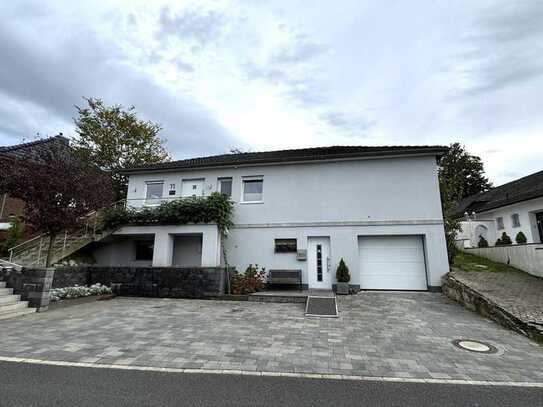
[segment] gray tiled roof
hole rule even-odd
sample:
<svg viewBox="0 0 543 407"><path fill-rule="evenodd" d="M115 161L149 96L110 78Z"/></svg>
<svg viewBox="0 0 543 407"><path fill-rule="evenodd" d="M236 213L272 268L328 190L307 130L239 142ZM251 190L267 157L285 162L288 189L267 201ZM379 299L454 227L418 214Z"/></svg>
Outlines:
<svg viewBox="0 0 543 407"><path fill-rule="evenodd" d="M0 146L0 154L16 158L20 158L37 157L42 149L49 148L52 146L56 146L67 147L69 144L69 140L62 136L55 136L53 137L45 138L30 142L9 146Z"/></svg>
<svg viewBox="0 0 543 407"><path fill-rule="evenodd" d="M420 154L442 156L447 152L448 148L443 146L332 146L330 147L322 147L286 150L226 154L173 161L156 164L151 164L125 169L125 173L139 172L173 170L188 169L207 167L224 167L240 165L254 165L270 163L281 163L307 161L328 160L363 157L371 157L401 155L416 155Z"/></svg>
<svg viewBox="0 0 543 407"><path fill-rule="evenodd" d="M470 213L474 211L477 213L482 212L512 204L543 196L543 171L541 171L527 176L497 187L493 188L486 192L473 195L466 198L458 204L453 215L459 218L463 216L466 211Z"/></svg>

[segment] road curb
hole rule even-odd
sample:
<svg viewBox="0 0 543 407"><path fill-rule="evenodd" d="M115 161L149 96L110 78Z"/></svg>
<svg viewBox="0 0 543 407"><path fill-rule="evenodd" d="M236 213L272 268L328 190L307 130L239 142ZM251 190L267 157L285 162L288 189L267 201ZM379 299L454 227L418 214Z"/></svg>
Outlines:
<svg viewBox="0 0 543 407"><path fill-rule="evenodd" d="M122 365L91 363L56 361L11 357L0 357L0 362L22 363L43 365L73 367L104 369L161 372L166 373L207 374L241 375L265 377L289 377L294 378L357 381L395 382L404 383L422 383L445 384L467 385L490 386L501 386L543 388L543 382L507 382L481 381L449 379L389 377L379 376L362 376L312 373L282 372L249 371L239 370L221 370L178 368L167 368L144 366Z"/></svg>

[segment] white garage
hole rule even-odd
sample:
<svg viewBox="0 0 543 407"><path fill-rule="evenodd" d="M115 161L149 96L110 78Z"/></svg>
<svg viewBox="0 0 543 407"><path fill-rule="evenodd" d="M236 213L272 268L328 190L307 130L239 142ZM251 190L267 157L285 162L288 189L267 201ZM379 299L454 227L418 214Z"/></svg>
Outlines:
<svg viewBox="0 0 543 407"><path fill-rule="evenodd" d="M423 242L421 236L359 236L360 279L361 289L392 290L428 290L427 282Z"/></svg>

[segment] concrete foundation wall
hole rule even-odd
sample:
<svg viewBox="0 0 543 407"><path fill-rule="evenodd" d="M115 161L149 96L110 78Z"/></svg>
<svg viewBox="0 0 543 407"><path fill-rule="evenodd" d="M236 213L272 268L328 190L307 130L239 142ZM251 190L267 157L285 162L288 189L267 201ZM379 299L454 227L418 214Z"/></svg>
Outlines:
<svg viewBox="0 0 543 407"><path fill-rule="evenodd" d="M543 277L543 244L529 244L525 245L521 245L501 246L485 248L480 248L464 249L465 252L476 255L481 256L500 263L508 264L535 276Z"/></svg>

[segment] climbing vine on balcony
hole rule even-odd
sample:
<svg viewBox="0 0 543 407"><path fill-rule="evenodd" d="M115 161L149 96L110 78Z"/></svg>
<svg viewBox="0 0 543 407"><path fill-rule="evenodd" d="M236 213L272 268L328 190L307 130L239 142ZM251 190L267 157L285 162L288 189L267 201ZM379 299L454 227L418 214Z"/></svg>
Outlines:
<svg viewBox="0 0 543 407"><path fill-rule="evenodd" d="M191 197L162 203L159 207L130 208L122 207L112 208L106 211L103 222L106 229L116 229L122 226L131 225L165 225L209 223L216 223L223 236L232 224L233 206L232 201L226 196L216 192L207 197Z"/></svg>

